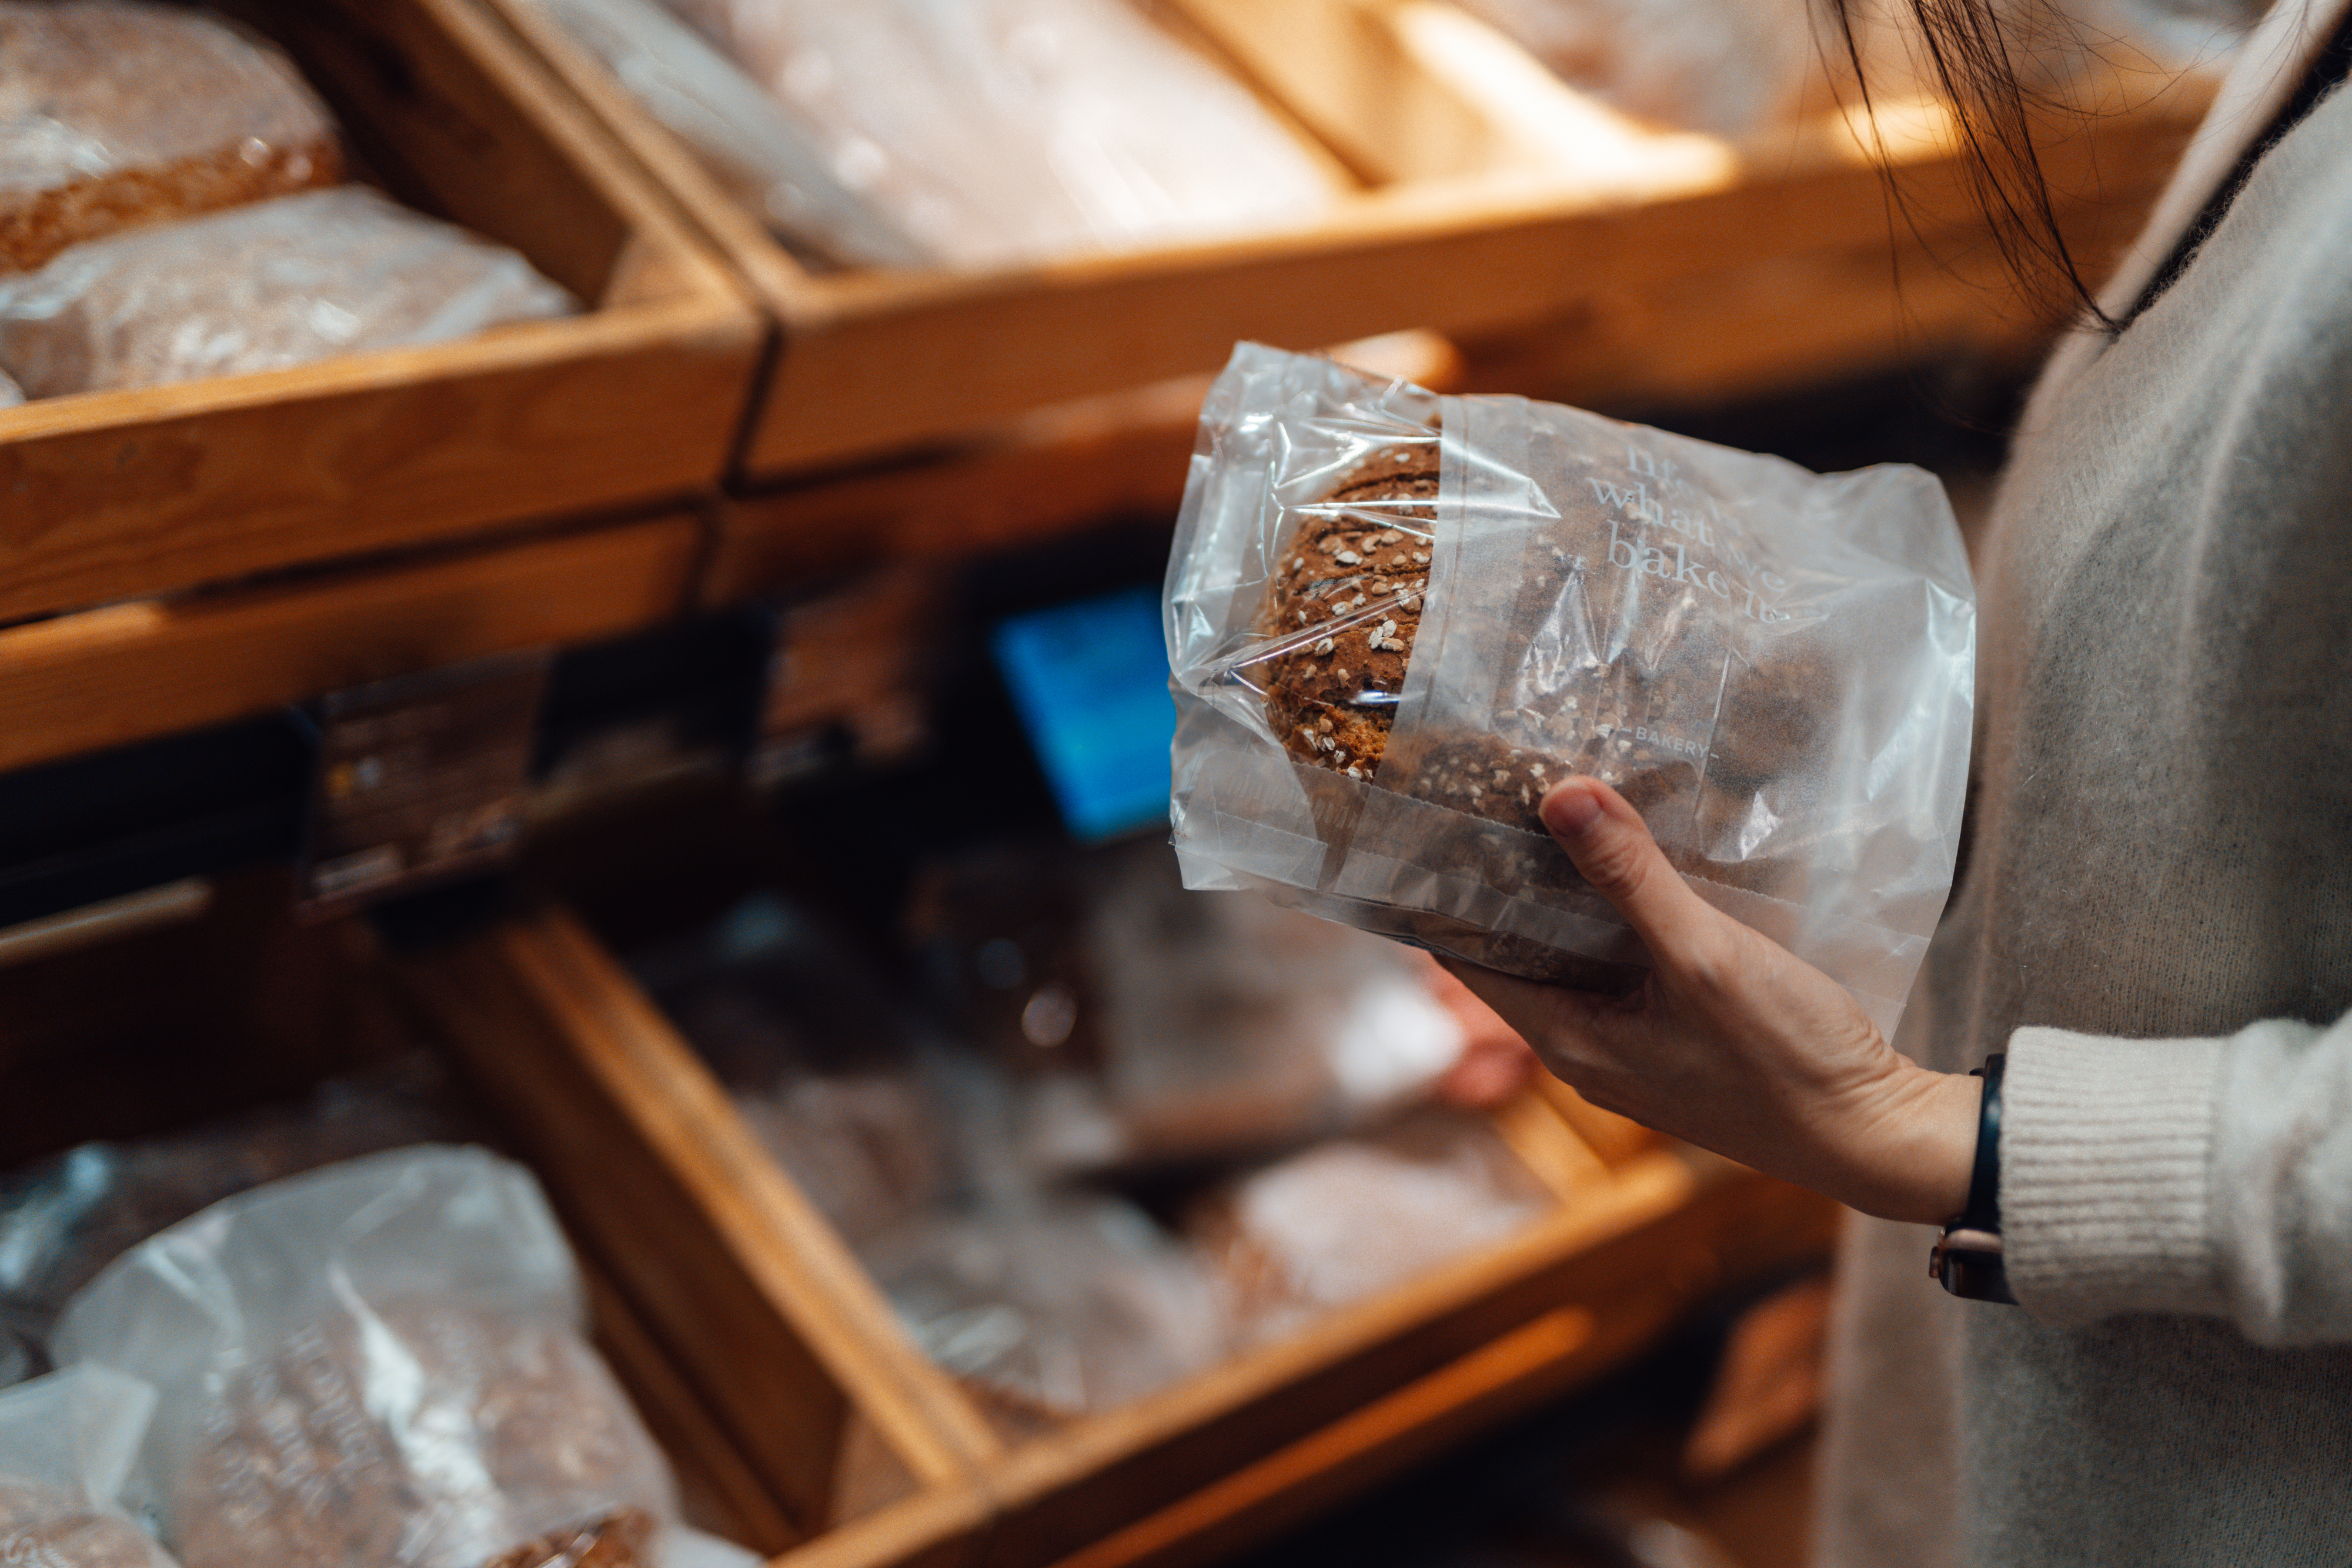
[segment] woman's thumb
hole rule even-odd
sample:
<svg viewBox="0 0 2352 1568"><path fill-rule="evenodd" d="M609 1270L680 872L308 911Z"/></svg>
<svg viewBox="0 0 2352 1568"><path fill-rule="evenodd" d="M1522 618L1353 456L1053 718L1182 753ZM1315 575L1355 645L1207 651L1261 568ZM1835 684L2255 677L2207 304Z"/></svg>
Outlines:
<svg viewBox="0 0 2352 1568"><path fill-rule="evenodd" d="M1715 912L1691 891L1664 855L1638 812L1613 789L1590 777L1575 777L1555 785L1539 803L1540 819L1568 853L1580 873L1618 910L1656 955L1672 948L1679 927Z"/></svg>

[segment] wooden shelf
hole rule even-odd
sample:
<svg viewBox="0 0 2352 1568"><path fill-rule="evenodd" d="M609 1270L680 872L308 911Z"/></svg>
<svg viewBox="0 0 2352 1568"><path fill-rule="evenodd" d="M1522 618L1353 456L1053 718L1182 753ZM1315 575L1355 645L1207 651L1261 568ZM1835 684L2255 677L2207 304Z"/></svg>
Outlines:
<svg viewBox="0 0 2352 1568"><path fill-rule="evenodd" d="M1501 1129L1559 1207L1513 1237L1120 1410L1080 1418L1026 1441L1002 1435L962 1386L914 1349L846 1245L771 1159L699 1059L576 918L550 908L412 961L412 989L478 1074L532 1092L548 1114L530 1132L531 1158L562 1170L578 1209L569 1216L602 1252L635 1260L625 1288L808 1541L782 1560L790 1563L1040 1565L1191 1563L1273 1531L1484 1425L1630 1357L1710 1293L1828 1252L1833 1206L1718 1162L1693 1158L1587 1106L1531 1098L1507 1113ZM842 1454L870 1439L897 1459L902 1490L845 1519L834 1507Z"/></svg>
<svg viewBox="0 0 2352 1568"><path fill-rule="evenodd" d="M485 0L572 88L725 255L782 329L782 343L741 452L740 476L753 484L956 436L1042 406L1217 367L1240 338L1299 349L1411 328L1472 336L1591 316L1602 344L1643 360L1641 377L1612 371L1593 383L1689 385L1717 374L1726 353L1715 326L1673 330L1693 299L1771 298L1772 308L1742 312L1733 371L1751 384L1811 378L1859 358L2013 333L1997 292L1938 300L1922 334L1881 289L1853 295L1853 258L1885 250L1906 226L1939 254L1972 254L1988 235L1963 162L1932 105L1898 104L1859 130L1841 112L1793 130L1782 146L1738 155L1724 142L1633 125L1534 68L1495 73L1496 37L1482 76L1432 42L1429 15L1443 12L1453 33L1479 26L1430 0L1183 0L1182 11L1364 183L1309 226L1226 242L1102 255L982 274L922 271L812 272L796 262L607 71L527 0ZM2126 223L2151 200L2202 110L2203 85L2127 97L2088 126L2050 122L2042 157L2060 193L2099 192L2100 210ZM1889 208L1888 173L1901 193L1901 216ZM2086 222L2094 209L2078 198L2067 215Z"/></svg>
<svg viewBox="0 0 2352 1568"><path fill-rule="evenodd" d="M231 8L288 48L343 122L368 167L403 200L512 246L590 306L575 319L520 324L445 345L358 354L302 367L147 389L44 398L0 415L0 622L167 591L286 567L460 537L505 524L705 491L717 483L737 433L765 329L730 277L528 54L463 0L250 0Z"/></svg>

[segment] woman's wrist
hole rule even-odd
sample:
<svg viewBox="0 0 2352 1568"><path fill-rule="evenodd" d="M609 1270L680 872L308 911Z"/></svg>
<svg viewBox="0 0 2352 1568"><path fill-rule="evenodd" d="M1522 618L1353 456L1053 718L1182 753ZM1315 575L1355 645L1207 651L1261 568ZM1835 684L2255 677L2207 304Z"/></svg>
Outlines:
<svg viewBox="0 0 2352 1568"><path fill-rule="evenodd" d="M1907 1064L1890 1093L1854 1194L1844 1199L1852 1206L1882 1218L1939 1226L1959 1214L1966 1204L1974 1161L1982 1082L1968 1074L1937 1072Z"/></svg>

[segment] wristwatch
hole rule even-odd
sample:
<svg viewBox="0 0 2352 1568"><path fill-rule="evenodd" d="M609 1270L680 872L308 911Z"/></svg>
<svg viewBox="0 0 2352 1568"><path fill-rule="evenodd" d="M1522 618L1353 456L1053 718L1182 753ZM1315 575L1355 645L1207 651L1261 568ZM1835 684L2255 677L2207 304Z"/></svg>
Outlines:
<svg viewBox="0 0 2352 1568"><path fill-rule="evenodd" d="M1995 1053L1971 1073L1983 1079L1977 1143L1966 1205L1960 1215L1947 1223L1930 1255L1930 1273L1949 1293L1965 1299L2014 1304L2017 1300L2006 1280L1999 1203L1999 1143L2001 1082L2006 1054Z"/></svg>

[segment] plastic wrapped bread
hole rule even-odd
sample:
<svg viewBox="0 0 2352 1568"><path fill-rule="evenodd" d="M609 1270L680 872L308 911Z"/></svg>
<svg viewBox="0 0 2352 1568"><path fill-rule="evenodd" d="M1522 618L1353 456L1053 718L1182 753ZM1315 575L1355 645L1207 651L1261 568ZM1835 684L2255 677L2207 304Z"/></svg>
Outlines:
<svg viewBox="0 0 2352 1568"><path fill-rule="evenodd" d="M676 1511L669 1472L618 1388L583 1338L580 1288L570 1254L536 1185L521 1168L477 1148L425 1145L357 1159L228 1199L142 1244L114 1263L69 1305L56 1341L61 1362L121 1368L154 1385L159 1402L141 1451L137 1479L161 1507L165 1536L188 1568L523 1568L592 1562L614 1568L653 1561L655 1533Z"/></svg>
<svg viewBox="0 0 2352 1568"><path fill-rule="evenodd" d="M37 1344L46 1343L66 1304L107 1265L142 1241L224 1199L328 1165L416 1143L463 1141L479 1130L437 1064L418 1055L325 1082L299 1100L266 1105L205 1125L150 1139L86 1143L0 1179L0 1383L6 1383L5 1334L11 1327Z"/></svg>
<svg viewBox="0 0 2352 1568"><path fill-rule="evenodd" d="M1805 111L1828 112L1836 106L1832 79L1823 70L1824 52L1804 0L1458 0L1464 8L1508 35L1565 80L1639 118L1745 141L1786 125Z"/></svg>
<svg viewBox="0 0 2352 1568"><path fill-rule="evenodd" d="M1327 1312L1363 1300L1519 1230L1551 1209L1554 1201L1484 1119L1429 1107L1376 1132L1328 1142L1240 1176L1200 1202L1188 1226L1214 1275L1239 1341L1255 1344L1285 1335Z"/></svg>
<svg viewBox="0 0 2352 1568"><path fill-rule="evenodd" d="M1189 886L1255 889L1310 912L1540 980L1618 991L1639 985L1648 956L1617 913L1579 877L1536 813L1545 791L1570 775L1594 775L1626 795L1696 893L1831 974L1891 1033L1948 893L1957 853L1973 685L1974 591L1949 504L1931 475L1895 464L1838 476L1556 405L1503 397L1440 398L1315 359L1244 344L1211 394L1171 562L1165 622L1179 715L1171 814Z"/></svg>
<svg viewBox="0 0 2352 1568"><path fill-rule="evenodd" d="M669 0L675 8L741 63L789 114L813 129L842 184L882 208L925 249L950 265L977 267L1307 223L1337 195L1331 177L1247 90L1118 0Z"/></svg>
<svg viewBox="0 0 2352 1568"><path fill-rule="evenodd" d="M917 1343L940 1365L982 1390L998 1418L1030 1430L1076 1416L1113 1409L1216 1364L1227 1345L1226 1322L1208 1279L1192 1252L1131 1205L1104 1195L1013 1193L929 1214L867 1244L859 1254Z"/></svg>
<svg viewBox="0 0 2352 1568"><path fill-rule="evenodd" d="M614 74L652 117L691 146L718 181L805 257L834 266L920 266L931 257L885 210L849 187L829 163L819 135L763 90L738 64L653 0L535 0Z"/></svg>
<svg viewBox="0 0 2352 1568"><path fill-rule="evenodd" d="M335 183L342 172L335 130L329 113L282 56L219 20L186 7L110 0L0 0L0 272L37 267L70 245L121 230Z"/></svg>
<svg viewBox="0 0 2352 1568"><path fill-rule="evenodd" d="M937 1058L916 1019L864 956L798 905L766 890L744 896L707 927L630 956L632 970L721 1082L751 1129L831 1224L854 1244L909 1218L945 1197L959 1178L958 1141Z"/></svg>
<svg viewBox="0 0 2352 1568"><path fill-rule="evenodd" d="M145 1383L104 1366L88 1366L36 1379L0 1394L0 1563L39 1568L174 1568L171 1557L130 1518L121 1505L121 1494L156 1397Z"/></svg>
<svg viewBox="0 0 2352 1568"><path fill-rule="evenodd" d="M304 364L342 353L448 341L506 323L563 316L578 303L514 252L401 207L362 186L347 186L293 195L73 246L37 271L0 278L0 367L32 397L146 386Z"/></svg>

